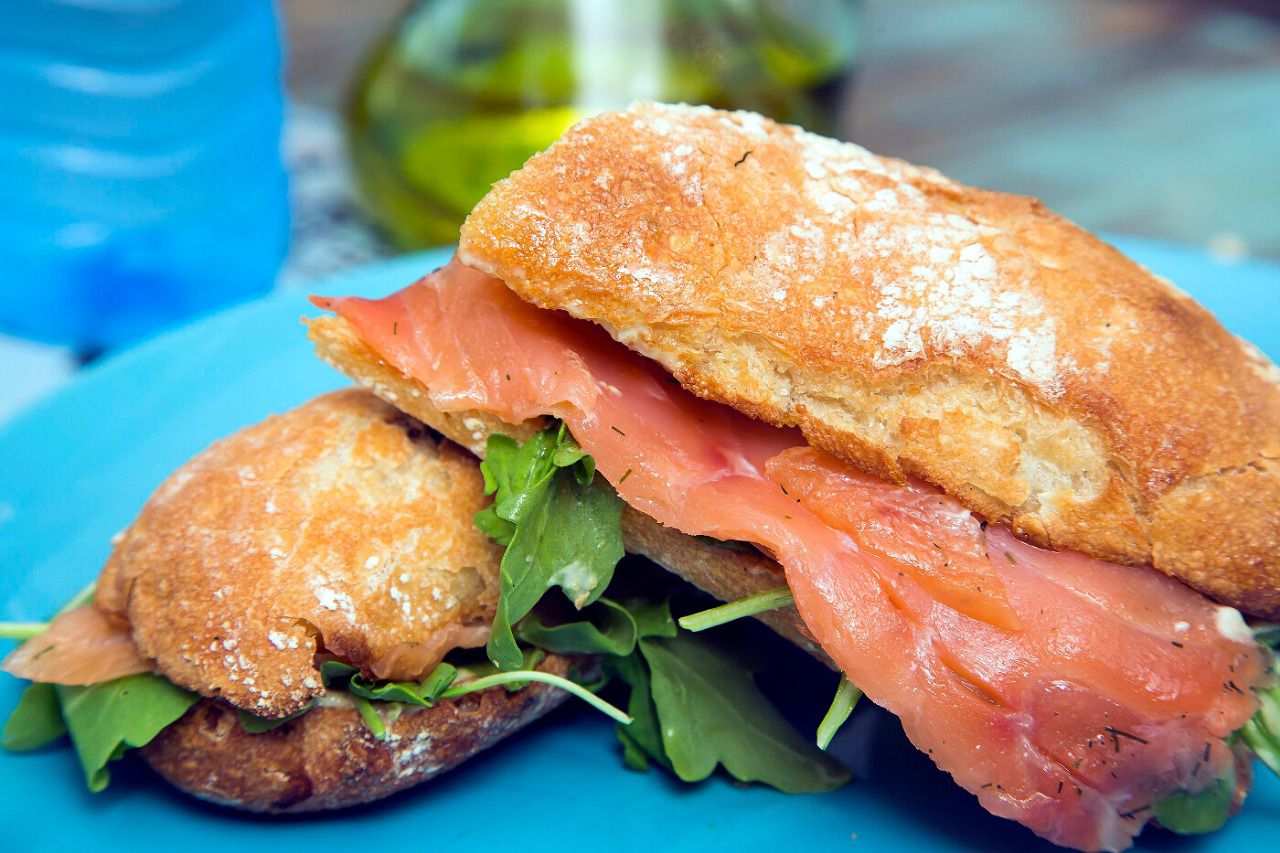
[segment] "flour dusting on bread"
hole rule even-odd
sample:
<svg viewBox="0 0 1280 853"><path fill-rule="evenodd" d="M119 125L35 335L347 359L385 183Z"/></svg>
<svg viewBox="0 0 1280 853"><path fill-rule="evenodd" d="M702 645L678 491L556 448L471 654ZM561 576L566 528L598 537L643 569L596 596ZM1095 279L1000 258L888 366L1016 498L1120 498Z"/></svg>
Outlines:
<svg viewBox="0 0 1280 853"><path fill-rule="evenodd" d="M218 696L264 716L285 716L325 691L315 664L318 651L359 666L370 677L400 680L420 679L453 647L482 645L497 602L500 549L473 526L471 517L485 504L481 476L469 454L430 435L427 428L366 391L351 389L326 395L215 444L179 470L156 493L116 547L101 580L98 605L128 622L138 647L173 682L208 696Z"/></svg>

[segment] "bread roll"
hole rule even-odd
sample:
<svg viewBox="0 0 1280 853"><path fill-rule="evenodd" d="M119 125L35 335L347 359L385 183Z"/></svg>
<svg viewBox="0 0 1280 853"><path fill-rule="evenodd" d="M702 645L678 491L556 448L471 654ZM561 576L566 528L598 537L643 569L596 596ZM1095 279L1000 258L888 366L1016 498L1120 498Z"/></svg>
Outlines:
<svg viewBox="0 0 1280 853"><path fill-rule="evenodd" d="M488 193L463 225L459 255L465 263L500 278L525 300L598 323L623 343L666 366L687 389L779 426L799 426L811 443L886 479L923 478L1038 545L1135 565L1150 565L1247 612L1280 619L1280 370L1176 288L1032 199L966 187L937 173L745 113L642 104L585 121Z"/></svg>
<svg viewBox="0 0 1280 853"><path fill-rule="evenodd" d="M471 516L487 503L475 459L363 389L350 389L323 396L220 441L176 471L154 494L114 550L100 580L96 603L127 623L141 653L175 684L266 717L285 717L325 691L314 660L321 649L359 667L369 678L419 680L453 647L483 645L496 606L501 549L474 527Z"/></svg>
<svg viewBox="0 0 1280 853"><path fill-rule="evenodd" d="M419 680L453 647L483 645L496 604L501 550L475 528L472 515L487 503L475 458L361 388L327 394L216 443L178 470L159 488L118 543L99 582L97 604L129 629L141 653L154 661L157 673L206 697L140 751L167 780L200 798L253 811L296 812L338 808L379 799L444 772L558 706L569 694L536 682L515 693L497 688L442 701L430 709L374 703L387 724L387 739L374 738L345 693L326 691L316 664L318 652L355 664L370 678ZM548 655L537 668L558 675L591 678L599 674L593 658ZM263 717L283 717L313 702L319 705L268 733L248 734L237 722L237 707Z"/></svg>
<svg viewBox="0 0 1280 853"><path fill-rule="evenodd" d="M318 707L270 732L249 735L240 727L234 709L217 701L203 700L140 751L145 760L169 782L200 799L257 812L286 813L336 809L377 800L443 773L535 720L563 702L569 694L547 685L534 682L513 693L499 687L443 701L431 708L406 708L387 724L388 739L379 741L370 733L354 707ZM551 654L537 668L565 677L584 660Z"/></svg>

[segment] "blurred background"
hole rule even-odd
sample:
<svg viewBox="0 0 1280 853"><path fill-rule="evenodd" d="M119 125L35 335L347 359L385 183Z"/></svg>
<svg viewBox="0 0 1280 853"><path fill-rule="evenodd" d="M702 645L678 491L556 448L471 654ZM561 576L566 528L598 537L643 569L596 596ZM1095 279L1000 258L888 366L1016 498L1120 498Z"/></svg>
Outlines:
<svg viewBox="0 0 1280 853"><path fill-rule="evenodd" d="M0 422L68 379L81 365L230 304L403 252L453 242L461 219L485 189L584 115L643 97L749 108L940 170L967 183L1032 195L1090 229L1188 244L1230 261L1280 258L1280 8L1273 0L365 0L6 0L7 25L0 32Z"/></svg>

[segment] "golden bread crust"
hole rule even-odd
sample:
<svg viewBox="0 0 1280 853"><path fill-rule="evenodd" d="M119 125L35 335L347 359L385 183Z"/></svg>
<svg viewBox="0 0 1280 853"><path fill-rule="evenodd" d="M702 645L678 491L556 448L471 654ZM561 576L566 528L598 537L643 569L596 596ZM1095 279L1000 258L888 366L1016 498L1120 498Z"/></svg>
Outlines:
<svg viewBox="0 0 1280 853"><path fill-rule="evenodd" d="M204 699L140 751L146 761L169 782L200 799L257 812L292 813L342 808L380 799L439 775L534 721L562 703L569 694L547 685L534 683L514 693L498 688L443 701L430 708L408 708L393 720L385 717L388 737L381 741L372 736L353 707L318 707L268 733L248 734L240 727L235 710L220 702ZM580 659L549 655L537 669L564 676Z"/></svg>
<svg viewBox="0 0 1280 853"><path fill-rule="evenodd" d="M488 193L462 228L459 256L468 264L504 280L523 299L600 323L618 340L661 363L689 389L774 424L801 427L810 442L887 479L920 476L1037 544L1136 565L1150 564L1225 602L1265 617L1280 613L1280 371L1179 290L1032 199L969 188L928 170L746 114L645 103L585 121ZM1247 508L1240 505L1244 479L1252 485Z"/></svg>
<svg viewBox="0 0 1280 853"><path fill-rule="evenodd" d="M475 460L365 390L348 389L323 396L216 443L175 472L156 491L115 548L100 579L96 603L129 625L139 650L176 684L267 717L285 717L325 691L314 662L319 647L357 666L372 677L406 680L422 677L451 647L483 644L496 605L501 550L473 527L472 517L486 502Z"/></svg>
<svg viewBox="0 0 1280 853"><path fill-rule="evenodd" d="M526 439L537 425L511 426L483 412L443 413L434 407L420 381L404 375L363 342L348 321L340 317L326 316L307 321L309 335L321 358L366 387L393 402L415 418L482 457L489 433L501 433ZM627 506L621 518L626 551L644 556L722 601L731 601L786 584L780 565L760 554L735 551L706 543L665 526ZM826 663L830 664L793 608L782 608L759 615L760 619L783 636Z"/></svg>

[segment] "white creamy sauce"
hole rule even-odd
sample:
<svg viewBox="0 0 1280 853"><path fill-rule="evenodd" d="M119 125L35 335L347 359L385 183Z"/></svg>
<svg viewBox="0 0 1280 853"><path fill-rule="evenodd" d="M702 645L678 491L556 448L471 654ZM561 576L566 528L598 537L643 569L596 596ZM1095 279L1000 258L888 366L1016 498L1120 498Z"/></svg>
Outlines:
<svg viewBox="0 0 1280 853"><path fill-rule="evenodd" d="M1255 640L1252 631L1245 622L1240 612L1234 608L1220 605L1216 610L1215 617L1215 622L1218 632L1227 639L1244 644L1253 644Z"/></svg>

